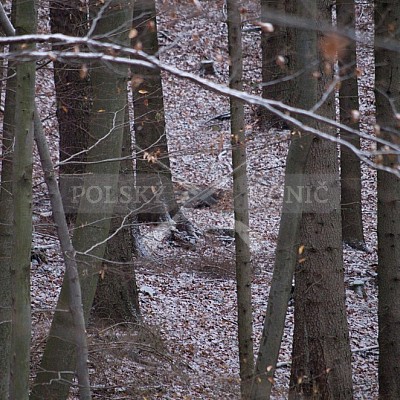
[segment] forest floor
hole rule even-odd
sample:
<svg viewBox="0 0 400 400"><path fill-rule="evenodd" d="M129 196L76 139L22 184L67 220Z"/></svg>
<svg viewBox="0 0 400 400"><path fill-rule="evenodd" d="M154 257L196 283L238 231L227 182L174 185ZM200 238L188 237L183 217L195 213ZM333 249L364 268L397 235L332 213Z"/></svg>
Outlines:
<svg viewBox="0 0 400 400"><path fill-rule="evenodd" d="M141 326L102 325L97 322L89 326L90 360L94 399L239 399L234 242L222 231L233 228L232 190L229 120L213 119L229 111L229 100L188 82L169 75L163 75L168 137L173 176L178 189L194 187L218 189L219 199L212 207L184 208L185 215L198 227L200 234L196 245L188 249L163 241L152 245L152 258L135 260L143 322ZM254 350L257 355L274 261L274 254L279 225L285 160L290 135L288 131L268 130L261 128L258 120L259 110L246 106L246 127L250 200L250 228L253 274ZM375 172L363 166L363 205L365 234L368 251L356 251L344 245L346 296L353 357L353 378L356 399L377 399L377 325ZM228 83L227 28L223 8L224 0L202 0L198 2L176 1L168 2L159 1L159 24L160 54L162 61L188 71L201 74L200 63L204 60L214 60L215 75L206 75L213 82ZM47 263L32 265L33 346L32 365L37 366L62 281L63 265L51 220L46 193L40 171L36 168L35 217L35 245L46 248ZM245 89L257 94L261 65L260 38L252 23L259 18L258 2L254 0L241 2L246 10L243 39L244 49ZM277 370L272 399L286 399L290 369L293 311L292 304L288 311L285 331L279 360L282 366ZM368 48L360 50L363 74L360 79L363 94L362 113L362 130L370 132L373 125L373 109L371 55ZM38 91L43 115L49 115L45 122L46 131L51 140L55 160L57 156L56 125L54 115L54 90L47 80ZM370 9L365 5L359 5L359 13L361 17L360 35L371 36ZM358 294L351 289L351 283L357 279L364 280L364 293ZM154 243L154 227L141 228L146 240Z"/></svg>

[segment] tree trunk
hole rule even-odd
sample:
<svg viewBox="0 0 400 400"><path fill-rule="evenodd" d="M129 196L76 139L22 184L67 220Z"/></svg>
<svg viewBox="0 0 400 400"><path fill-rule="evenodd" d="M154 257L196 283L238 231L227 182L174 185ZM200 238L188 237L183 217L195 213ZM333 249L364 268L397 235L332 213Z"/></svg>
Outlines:
<svg viewBox="0 0 400 400"><path fill-rule="evenodd" d="M274 25L274 31L270 32L264 28L261 33L262 63L262 94L263 98L281 101L287 103L291 95L290 88L290 79L288 79L288 73L293 54L293 50L290 46L287 36L287 28L283 25ZM287 1L273 0L261 0L261 22L268 22L268 18L272 12L284 13L286 11ZM275 126L279 128L287 126L286 122L274 114L268 111L264 107L260 109L263 124L268 128Z"/></svg>
<svg viewBox="0 0 400 400"><path fill-rule="evenodd" d="M92 311L94 316L114 323L140 320L139 295L135 275L135 270L132 258L133 254L137 251L135 244L135 231L134 226L137 222L135 217L128 208L120 208L118 213L114 214L111 224L110 235L114 235L108 240L105 255L105 261L103 262ZM120 177L120 181L128 184L133 188L134 176L133 162L131 158L127 158L121 162ZM122 153L122 157L130 157L132 153L131 137L128 106L125 113L124 133Z"/></svg>
<svg viewBox="0 0 400 400"><path fill-rule="evenodd" d="M76 259L76 253L71 241L65 214L63 207L62 199L46 138L44 134L38 111L35 107L34 122L34 135L44 174L49 193L53 218L55 223L66 268L66 279L69 283L69 293L68 303L75 329L72 333L73 340L77 350L77 375L79 387L80 400L90 400L91 398L88 365L88 350L85 323L84 314L82 306L82 296Z"/></svg>
<svg viewBox="0 0 400 400"><path fill-rule="evenodd" d="M249 230L248 188L247 175L246 142L244 124L244 104L234 98L230 99L232 160L233 174L233 187L235 230L235 246L238 316L238 332L241 391L242 399L249 399L254 368L253 340L252 335L252 321L251 286L252 279ZM229 75L230 79L230 87L242 91L243 60L242 51L241 16L237 0L227 0L228 43L230 59Z"/></svg>
<svg viewBox="0 0 400 400"><path fill-rule="evenodd" d="M11 294L12 312L10 386L10 400L21 400L28 399L29 391L31 320L30 287L30 263L32 236L32 192L33 144L33 112L35 93L35 62L21 62L16 65L15 121L15 139L14 144L12 184L13 204L13 222L14 228L11 261ZM16 33L20 35L25 34L36 33L36 5L34 0L15 0L15 23Z"/></svg>
<svg viewBox="0 0 400 400"><path fill-rule="evenodd" d="M341 145L341 181L342 237L344 242L357 249L365 249L365 242L363 232L361 197L361 168L360 161L357 155L346 146ZM342 47L340 51L338 59L339 67L339 76L344 80L340 83L339 92L340 122L357 130L359 127L358 118L353 116L351 111L359 111L357 72L356 55L356 45L355 41L351 41L346 38L342 38ZM340 0L336 1L337 24L339 32L343 29L350 29L355 30L355 6L354 1ZM360 139L358 135L349 135L342 131L340 133L341 137L360 150Z"/></svg>
<svg viewBox="0 0 400 400"><path fill-rule="evenodd" d="M392 174L378 170L378 284L379 292L378 296L379 352L379 398L388 400L400 398L400 367L399 363L400 353L399 329L400 323L400 270L399 266L400 250L400 179ZM391 51L376 47L375 54L376 73L375 77L376 99L376 120L379 127L379 136L389 141L399 144L398 115L394 113L400 108L400 77L399 73L400 63L400 55L398 51ZM380 39L385 38L392 40L398 40L400 36L397 28L400 15L400 10L397 2L391 1L375 1L375 17L376 37ZM380 160L384 165L394 168L398 167L398 155L388 154ZM392 32L391 26L396 27Z"/></svg>
<svg viewBox="0 0 400 400"><path fill-rule="evenodd" d="M81 152L88 147L88 130L90 95L90 83L88 75L83 73L81 65L74 66L55 60L54 65L54 76L57 104L56 112L59 129L60 140L59 147L60 162L72 157L70 164L60 164L60 174L84 173L85 169L85 164L73 164L73 161L84 162L86 153ZM50 0L50 24L52 33L60 33L71 36L84 37L87 33L87 15L82 9L82 2L78 0ZM69 45L53 45L53 49L59 51L72 50ZM73 158L75 153L81 153Z"/></svg>
<svg viewBox="0 0 400 400"><path fill-rule="evenodd" d="M316 137L314 141L306 168L307 179L306 188L310 189L312 204L307 205L308 210L303 211L303 217L301 225L300 242L304 249L295 276L295 326L289 399L352 399L351 355L346 314L340 216L340 199L336 144Z"/></svg>
<svg viewBox="0 0 400 400"><path fill-rule="evenodd" d="M251 400L263 399L268 400L270 396L284 328L288 304L291 294L293 276L297 260L299 244L299 231L303 206L302 201L296 201L297 189L304 186L303 174L313 137L304 133L293 136L286 162L283 206L281 215L277 247L275 253L275 263L268 300L266 315L256 364L251 396Z"/></svg>
<svg viewBox="0 0 400 400"><path fill-rule="evenodd" d="M83 71L81 64L75 65L68 64L55 60L53 64L54 68L54 79L57 103L56 112L59 130L59 158L61 162L59 169L61 190L64 200L68 195L68 200L64 204L69 204L72 195L68 188L69 181L68 177L72 174L84 174L86 154L84 150L88 148L89 118L91 98L91 87L89 75ZM78 0L50 0L50 24L52 33L61 33L66 35L82 37L87 34L87 15L82 9L82 2ZM67 208L66 212L68 219L72 220L76 219L76 210ZM71 46L53 44L53 49L58 51L69 50Z"/></svg>
<svg viewBox="0 0 400 400"><path fill-rule="evenodd" d="M6 85L3 127L2 150L1 179L0 204L0 282L1 286L0 293L0 369L0 399L8 399L9 395L10 361L11 317L11 287L10 264L13 242L13 207L12 184L12 170L13 148L15 125L15 92L16 86L15 69L15 65L10 61L8 65L8 76Z"/></svg>
<svg viewBox="0 0 400 400"><path fill-rule="evenodd" d="M83 190L87 191L89 187L97 187L102 194L107 187L112 196L116 196L122 144L124 117L126 102L126 81L127 71L123 68L94 63L91 74L93 87L93 104L90 121L90 136L92 144L97 143L88 153L87 160L93 162L87 165L85 182ZM64 279L59 299L41 364L30 399L62 400L67 398L70 385L73 379L76 362L76 350L69 340L74 327L68 307L69 281ZM82 195L73 240L73 245L77 252L77 260L82 290L82 300L86 323L87 323L96 288L101 261L104 255L113 209L113 202L105 202L93 204L93 198ZM114 31L113 39L121 43L126 43L132 15L132 1L115 0L106 5L102 16L96 23L93 34L102 36ZM100 7L92 6L93 15L97 15ZM117 160L104 163L95 162L110 158Z"/></svg>
<svg viewBox="0 0 400 400"><path fill-rule="evenodd" d="M300 240L299 263L295 273L295 323L289 399L352 399L351 355L346 314L341 230L340 193L336 144L319 138L314 138L305 169L305 176L303 213L300 230ZM333 68L331 55L325 45L326 37L322 37L315 32L297 28L295 32L296 41L297 59L309 56L309 60L300 60L300 67L319 59L320 65L316 73L309 72L308 80L303 78L297 92L305 94L304 101L299 103L307 109L310 105L320 99L332 79L331 72ZM309 0L306 7L299 5L298 12L303 16L316 20L329 21L331 17L329 2ZM334 119L334 95L329 95L318 109L320 113L326 117ZM320 129L335 134L331 127L321 127L312 122Z"/></svg>
<svg viewBox="0 0 400 400"><path fill-rule="evenodd" d="M141 201L138 216L139 220L156 222L163 218L166 211L173 217L178 213L179 209L174 195L167 142L161 74L159 69L136 67L133 71L132 86L134 114L136 161L136 185ZM157 25L156 20L156 8L154 0L135 0L133 24L138 33L133 42L133 46L141 49L148 54L155 56L158 52Z"/></svg>

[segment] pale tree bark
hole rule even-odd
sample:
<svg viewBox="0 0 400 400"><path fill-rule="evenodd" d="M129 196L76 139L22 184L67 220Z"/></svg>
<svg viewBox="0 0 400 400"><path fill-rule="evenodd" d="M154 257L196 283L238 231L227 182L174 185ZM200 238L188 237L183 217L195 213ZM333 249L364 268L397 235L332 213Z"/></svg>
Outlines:
<svg viewBox="0 0 400 400"><path fill-rule="evenodd" d="M92 144L87 156L88 164L86 169L87 175L83 189L87 190L89 186L97 185L99 191L108 187L112 197L116 195L120 161L112 161L100 163L95 162L106 159L119 159L121 154L126 96L126 81L127 71L123 68L116 69L104 64L93 64L91 74L93 89L93 103L90 124L90 136ZM70 340L74 327L68 307L69 280L64 280L43 358L31 394L31 399L63 400L67 398L74 374L76 363L76 347L71 345ZM82 196L78 212L76 227L73 238L73 245L77 253L77 260L82 290L82 300L86 323L87 323L96 288L101 262L104 255L113 209L112 201L94 205L89 196ZM102 17L94 20L93 35L106 36L114 31L113 40L123 44L127 42L132 13L132 2L116 0L107 3L102 10ZM92 11L93 15L98 15L100 8L93 6Z"/></svg>
<svg viewBox="0 0 400 400"><path fill-rule="evenodd" d="M77 350L77 375L79 387L79 398L82 400L91 400L88 366L87 364L88 358L88 350L84 315L82 307L82 296L78 271L76 260L76 254L70 238L61 195L56 177L56 172L53 166L46 138L44 134L38 111L35 108L34 121L34 135L43 170L46 183L49 191L52 213L58 236L66 268L66 279L69 283L69 308L75 329L72 333L73 342Z"/></svg>
<svg viewBox="0 0 400 400"><path fill-rule="evenodd" d="M363 231L361 193L361 166L359 157L347 147L342 145L340 162L341 164L341 187L342 221L342 237L344 242L357 249L365 249L365 243ZM359 108L356 55L356 45L355 41L338 37L338 44L340 47L338 57L339 71L339 75L342 80L339 87L340 122L353 128L358 130L359 126L359 117L353 112L358 112ZM341 0L337 0L336 4L337 24L339 31L351 30L355 31L355 6L354 1ZM358 135L350 135L341 130L340 134L342 138L352 144L358 149L360 149L360 139Z"/></svg>
<svg viewBox="0 0 400 400"><path fill-rule="evenodd" d="M400 250L400 179L392 174L378 170L378 228L378 286L379 364L378 372L379 380L379 398L388 400L400 398L400 367L399 363L400 353L399 329L400 323L400 270L399 266ZM375 60L376 70L375 74L376 120L379 127L378 135L399 145L399 133L398 114L400 107L400 55L398 51L391 51L376 47L375 52ZM400 16L400 9L397 1L375 1L375 16L376 38L395 40L400 40L398 27ZM396 168L399 164L398 155L388 154L381 158L380 162L384 165Z"/></svg>
<svg viewBox="0 0 400 400"><path fill-rule="evenodd" d="M32 233L32 176L33 160L32 156L33 148L33 114L35 91L35 62L21 62L16 65L15 121L15 137L14 144L12 184L13 206L13 223L14 227L11 260L11 293L12 313L10 383L10 399L21 400L28 399L29 393L31 319L30 288L30 264ZM14 4L15 8L15 26L17 34L23 34L36 33L36 1L16 0Z"/></svg>
<svg viewBox="0 0 400 400"><path fill-rule="evenodd" d="M346 314L343 263L341 229L340 192L337 149L335 143L319 138L314 138L305 170L305 190L309 195L304 205L300 231L300 258L295 274L295 321L289 399L352 399L351 355ZM308 55L312 58L308 61L320 60L320 67L309 78L310 82L318 77L317 85L313 85L313 93L309 93L315 101L323 96L328 85L332 80L333 60L328 41L330 37L322 37L315 32L296 28L298 58ZM331 2L310 0L305 7L298 5L298 11L302 16L322 21L331 21ZM335 115L334 97L331 93L319 107L318 113L332 119ZM324 127L326 132L335 133L332 128ZM306 90L304 86L298 88L299 92Z"/></svg>
<svg viewBox="0 0 400 400"><path fill-rule="evenodd" d="M288 41L287 35L288 31L284 25L275 24L271 33L268 29L262 27L261 34L262 62L262 98L278 100L287 103L291 96L290 87L290 80L288 77L292 54L292 50ZM272 12L285 13L288 0L283 1L279 0L261 0L261 22L269 22L269 17ZM263 124L268 128L273 127L283 127L287 125L286 121L262 107L260 109Z"/></svg>
<svg viewBox="0 0 400 400"><path fill-rule="evenodd" d="M114 214L111 223L110 235L114 235L108 241L97 288L92 312L94 316L113 323L133 321L138 322L141 318L139 303L139 295L136 280L133 259L134 254L142 255L136 245L137 233L137 220L134 211L128 207L119 207L118 212ZM130 124L128 107L126 107L125 114L122 155L125 159L121 161L119 178L122 185L126 185L133 189L134 177L134 171L132 159L132 148Z"/></svg>
<svg viewBox="0 0 400 400"><path fill-rule="evenodd" d="M247 175L246 143L244 121L244 104L236 99L230 99L232 161L233 173L233 187L235 230L235 243L238 321L239 362L240 366L241 390L241 399L249 399L254 368L253 340L252 335L252 319L251 286L252 278L249 230L248 188ZM238 0L227 0L228 44L230 59L229 75L230 79L229 86L234 89L242 90L243 64L241 26L241 17Z"/></svg>

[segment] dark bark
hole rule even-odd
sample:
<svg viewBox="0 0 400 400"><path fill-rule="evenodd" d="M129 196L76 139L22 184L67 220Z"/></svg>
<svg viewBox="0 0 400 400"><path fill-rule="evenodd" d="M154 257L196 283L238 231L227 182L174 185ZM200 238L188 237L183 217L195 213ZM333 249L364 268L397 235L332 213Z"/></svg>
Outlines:
<svg viewBox="0 0 400 400"><path fill-rule="evenodd" d="M378 170L378 291L379 359L378 375L379 379L379 399L390 400L400 398L400 382L399 378L400 370L400 342L399 337L400 313L400 179L392 174ZM400 52L385 50L376 46L375 53L376 74L375 79L376 109L376 119L379 126L379 136L398 145L399 144L398 115L393 113L400 108ZM375 1L375 17L376 37L400 40L399 32L397 28L400 17L400 10L397 2L391 1ZM398 155L392 154L386 154L380 161L385 165L396 169L399 164ZM397 27L393 32L390 26Z"/></svg>
<svg viewBox="0 0 400 400"><path fill-rule="evenodd" d="M65 63L57 60L53 62L54 72L54 80L56 96L56 112L59 135L59 158L61 162L59 169L61 193L65 204L69 204L73 195L69 189L70 175L84 174L85 168L86 150L88 146L90 104L92 100L90 77L88 73L84 72L82 63ZM88 24L87 15L80 0L50 0L50 22L51 32L82 37L88 33ZM71 223L76 219L76 209L67 207L65 209L67 218ZM57 51L71 51L71 46L53 44L53 49ZM74 182L78 182L76 175Z"/></svg>
<svg viewBox="0 0 400 400"><path fill-rule="evenodd" d="M133 95L136 158L136 180L137 190L141 193L138 216L139 220L156 222L165 216L166 210L172 218L178 213L179 209L174 195L170 165L166 132L162 83L160 69L137 67L132 72L132 91ZM133 46L141 49L149 55L158 55L158 45L155 0L137 0L134 5L134 14L133 25L137 32L137 36L133 41Z"/></svg>
<svg viewBox="0 0 400 400"><path fill-rule="evenodd" d="M290 87L290 78L288 81L288 74L290 67L291 60L293 56L293 51L287 37L287 30L285 26L276 24L273 32L269 32L265 29L262 29L261 37L262 59L262 94L263 98L281 101L287 103L291 96ZM268 22L268 17L272 11L284 13L287 7L287 0L283 1L277 0L261 0L261 22ZM278 128L288 126L284 120L264 108L260 108L262 123L268 128L274 126Z"/></svg>
<svg viewBox="0 0 400 400"><path fill-rule="evenodd" d="M81 151L87 148L88 142L88 134L89 112L91 95L89 75L82 73L82 64L72 65L55 60L54 65L54 78L57 103L56 112L59 129L59 148L60 162L70 158L71 164L60 164L60 174L69 174L82 173L86 170L84 163L87 154ZM87 33L87 17L80 0L50 0L50 24L52 33L60 33L72 36L84 37ZM59 51L71 50L69 45L53 45L53 49ZM73 164L74 161L82 164ZM76 153L81 153L73 157Z"/></svg>
<svg viewBox="0 0 400 400"><path fill-rule="evenodd" d="M289 396L290 400L311 399L352 399L352 387L351 356L345 303L344 272L343 268L338 157L335 143L318 138L314 138L305 170L305 193L309 194L304 205L300 231L300 246L299 263L295 273L295 319L293 351ZM308 91L303 101L298 104L307 109L321 97L332 79L331 72L334 66L326 64L333 62L324 51L324 38L316 32L303 29L295 29L297 60L309 55L310 59L306 62L311 65L318 60L318 74L312 74L307 90L307 79L301 79L302 85L296 89L300 96ZM296 12L305 17L328 22L331 17L331 2L309 0L306 8L299 4ZM319 113L329 118L335 118L334 96L330 95L318 109ZM317 127L334 135L335 130L312 123ZM299 65L307 66L302 59Z"/></svg>
<svg viewBox="0 0 400 400"><path fill-rule="evenodd" d="M307 211L303 211L300 236L300 242L304 249L295 276L295 327L289 399L352 399L351 355L346 315L340 215L340 196L336 144L317 138L314 141L306 168L306 173L310 177L307 184L312 189L311 197L316 202ZM328 202L324 204L320 202L322 191L326 190ZM327 189L318 188L322 180Z"/></svg>
<svg viewBox="0 0 400 400"><path fill-rule="evenodd" d="M0 211L0 312L0 370L3 372L0 375L0 398L8 399L9 395L10 363L11 317L11 285L10 264L12 252L13 232L13 208L12 185L12 170L13 148L15 125L15 90L16 86L15 69L15 65L10 61L8 65L7 74L8 78L6 84L3 126L2 149L1 172Z"/></svg>
<svg viewBox="0 0 400 400"><path fill-rule="evenodd" d="M341 145L341 187L342 221L342 237L344 242L357 249L365 249L365 243L363 231L361 195L361 168L360 161L357 155L346 146ZM339 89L340 122L355 129L359 128L358 118L352 115L352 111L359 111L356 54L356 42L345 38L338 39L341 46L338 59L339 67L339 75L342 79ZM337 23L339 31L347 29L355 30L355 6L354 1L338 0L336 2ZM358 135L349 135L342 131L340 133L341 137L360 150L360 139Z"/></svg>

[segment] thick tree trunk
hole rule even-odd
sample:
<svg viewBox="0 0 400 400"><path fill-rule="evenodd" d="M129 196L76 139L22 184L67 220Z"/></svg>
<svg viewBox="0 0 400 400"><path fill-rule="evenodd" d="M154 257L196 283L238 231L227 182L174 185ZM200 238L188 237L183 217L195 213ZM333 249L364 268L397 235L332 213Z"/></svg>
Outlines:
<svg viewBox="0 0 400 400"><path fill-rule="evenodd" d="M86 154L84 150L88 148L89 122L90 107L92 96L89 74L83 72L81 65L68 64L55 60L53 64L54 68L54 79L57 103L56 112L59 130L59 158L61 162L59 169L61 191L65 204L70 204L73 194L68 189L70 174L84 174ZM88 30L87 15L82 8L82 2L78 0L50 0L50 24L52 33L60 33L72 36L84 37ZM66 208L67 218L72 222L76 217L76 208ZM70 46L53 44L53 49L59 51L70 50ZM78 181L75 175L74 180Z"/></svg>
<svg viewBox="0 0 400 400"><path fill-rule="evenodd" d="M300 231L300 259L295 275L295 325L289 399L352 399L351 355L346 315L342 247L340 201L340 190L336 144L319 138L314 138L305 170L304 205ZM333 61L324 45L325 38L312 31L297 28L295 33L297 58L304 69L304 56L309 55L308 64L320 59L319 74L309 73L308 84L306 79L301 79L302 85L297 88L299 93L308 93L304 98L307 108L321 97L332 78L330 72L334 67L328 68L326 64ZM316 20L329 21L331 17L331 2L310 0L306 7L298 5L298 12ZM323 116L335 119L334 100L332 95L327 97L318 110ZM317 126L316 127L334 134L333 128ZM318 49L322 50L320 55Z"/></svg>
<svg viewBox="0 0 400 400"><path fill-rule="evenodd" d="M252 279L249 230L248 188L247 175L246 142L244 124L244 104L236 99L230 99L232 160L233 174L233 187L235 230L236 282L237 280L238 326L239 356L242 399L249 399L254 368L253 340L252 335L252 321L251 286ZM230 77L230 87L242 91L243 59L242 52L241 15L239 9L239 4L237 0L227 0L228 26L228 43L230 59L229 73Z"/></svg>
<svg viewBox="0 0 400 400"><path fill-rule="evenodd" d="M270 33L267 29L262 29L261 37L262 59L262 94L263 98L277 100L286 103L288 102L292 93L290 91L290 78L288 81L288 74L291 61L293 54L288 42L286 26L280 25L274 25L274 31ZM261 22L268 22L268 18L273 11L284 13L286 10L287 0L283 1L279 0L261 0ZM286 126L286 122L264 108L260 109L263 124L268 128L274 126L279 127Z"/></svg>
<svg viewBox="0 0 400 400"><path fill-rule="evenodd" d="M97 143L88 153L87 160L94 162L87 165L84 189L87 193L88 187L95 185L103 194L106 187L112 196L116 195L119 169L119 161L100 163L95 162L106 159L120 159L123 134L124 115L126 104L126 70L95 64L92 69L93 105L90 122L90 136L92 144ZM69 339L75 328L68 307L69 282L65 278L59 299L41 364L30 399L62 400L67 398L76 365L76 347L72 346ZM77 260L82 290L82 300L86 324L95 293L101 261L104 255L113 209L113 202L105 202L93 204L93 200L88 196L82 196L73 239L73 245L77 252ZM115 0L106 5L102 18L97 21L93 34L104 35L114 31L113 39L126 44L132 15L132 1ZM93 6L92 11L96 16L100 8Z"/></svg>
<svg viewBox="0 0 400 400"><path fill-rule="evenodd" d="M82 150L88 148L88 134L89 112L91 94L89 78L87 74L82 74L82 67L64 63L56 60L54 64L54 76L57 104L56 112L59 129L59 148L60 162L70 158L70 164L60 164L60 174L84 173L85 169L84 163L86 154ZM52 33L60 33L72 36L82 37L87 34L87 16L82 7L82 2L78 0L50 0L50 24ZM53 49L59 51L70 50L70 46L64 45L53 45ZM82 164L73 164L74 161ZM75 157L71 156L78 153Z"/></svg>
<svg viewBox="0 0 400 400"><path fill-rule="evenodd" d="M344 242L357 249L365 249L365 242L363 232L361 197L361 168L360 161L357 155L346 146L341 145L341 187L342 221L342 238ZM338 58L339 68L339 75L343 80L340 85L339 90L340 122L355 129L359 127L358 119L352 115L352 111L359 111L356 55L356 45L355 41L351 41L346 38L342 38L342 47ZM351 29L355 30L355 6L354 1L340 0L336 1L337 24L340 32L343 29ZM342 131L340 137L360 149L360 139L358 135L352 135L346 134Z"/></svg>
<svg viewBox="0 0 400 400"><path fill-rule="evenodd" d="M399 338L400 314L400 179L390 173L378 170L378 282L379 292L378 296L379 352L379 399L389 400L400 398L400 382L399 378L400 370L400 342ZM376 73L375 77L376 99L376 118L381 137L389 141L399 144L398 115L394 113L400 108L400 55L398 51L391 51L376 47L375 54ZM375 15L376 37L396 40L400 39L398 28L398 22L400 18L400 9L397 1L375 1ZM397 168L399 163L397 155L388 154L380 160L384 165ZM392 26L397 28L392 31Z"/></svg>
<svg viewBox="0 0 400 400"><path fill-rule="evenodd" d="M306 169L309 178L306 184L310 191L313 204L308 204L303 216L301 227L300 242L304 249L301 260L295 274L295 320L294 343L290 390L290 399L352 399L351 355L346 315L340 215L340 194L336 148L336 144L316 137L312 147ZM301 346L296 342L300 341Z"/></svg>
<svg viewBox="0 0 400 400"><path fill-rule="evenodd" d="M31 320L30 287L30 264L32 233L32 192L33 144L33 114L35 91L35 62L21 62L16 65L15 121L15 135L13 161L13 183L12 187L13 201L13 222L14 228L11 261L11 287L12 317L10 383L10 391L9 395L11 400L21 400L28 399L29 391ZM15 0L15 28L18 35L36 32L36 5L34 0Z"/></svg>
<svg viewBox="0 0 400 400"><path fill-rule="evenodd" d="M111 224L110 235L114 235L108 241L106 250L94 301L93 311L93 315L99 318L107 320L114 323L140 320L139 294L136 282L134 265L132 257L137 251L135 244L135 234L134 224L137 224L136 218L128 208L119 208L118 213L114 214ZM119 180L133 188L134 176L133 164L131 157L121 161L120 176ZM125 113L124 132L122 154L123 158L132 156L131 134L130 129L128 106Z"/></svg>
<svg viewBox="0 0 400 400"><path fill-rule="evenodd" d="M167 140L161 75L159 69L138 67L133 70L132 86L134 114L136 161L136 184L141 200L138 216L140 221L151 221L156 222L165 216L166 210L173 218L179 210L174 194L172 182ZM154 0L135 0L133 24L138 33L132 45L141 49L148 54L153 55L158 53L157 25L156 20L156 8Z"/></svg>

